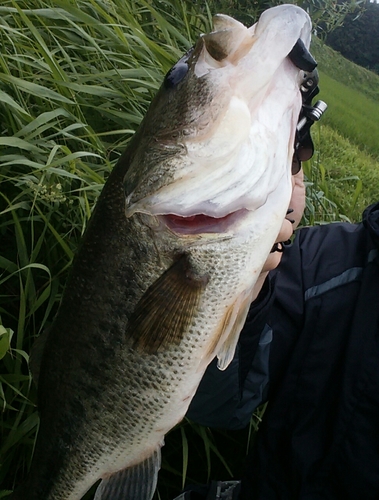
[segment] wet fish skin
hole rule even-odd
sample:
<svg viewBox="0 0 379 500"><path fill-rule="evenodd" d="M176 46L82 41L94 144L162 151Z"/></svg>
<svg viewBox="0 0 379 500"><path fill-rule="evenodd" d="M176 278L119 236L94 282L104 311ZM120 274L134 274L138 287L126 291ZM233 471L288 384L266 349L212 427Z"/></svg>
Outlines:
<svg viewBox="0 0 379 500"><path fill-rule="evenodd" d="M184 415L209 362L218 354L221 368L225 368L232 357L237 339L248 310L250 293L284 219L290 194L290 173L295 127L301 103L297 82L298 70L285 58L301 35L309 46L310 21L305 12L294 6L281 6L264 18L261 25L249 31L237 22L221 16L217 21L220 31L201 38L188 59L188 72L172 88L169 80L162 86L135 136L105 185L81 245L57 316L45 342L38 381L40 428L33 462L27 483L13 498L19 500L79 500L98 479L104 479L96 499L149 499L154 490L160 450L164 436ZM278 61L271 57L267 24L275 42L280 26L285 34ZM210 232L196 226L197 217L204 213L204 219L217 218ZM234 125L250 121L252 127L246 137ZM259 44L268 57L255 59L252 50ZM249 188L240 198L234 194L249 181ZM144 482L135 480L141 473ZM251 144L250 134L258 144ZM177 220L184 226L178 230Z"/></svg>

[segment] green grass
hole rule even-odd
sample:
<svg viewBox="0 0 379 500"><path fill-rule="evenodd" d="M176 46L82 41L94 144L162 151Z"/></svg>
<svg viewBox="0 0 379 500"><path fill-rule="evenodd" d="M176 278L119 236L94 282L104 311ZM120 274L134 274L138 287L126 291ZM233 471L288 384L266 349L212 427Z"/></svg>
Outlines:
<svg viewBox="0 0 379 500"><path fill-rule="evenodd" d="M72 259L107 176L140 122L165 73L181 54L191 46L198 33L209 31L210 21L206 7L200 14L193 2L181 0L2 0L0 8L0 213L0 497L25 475L31 458L38 421L36 409L36 392L29 373L29 353L34 340L51 323L59 303ZM346 218L357 220L364 205L376 198L378 164L367 144L352 145L353 138L372 132L366 124L377 111L376 105L365 104L364 121L356 119L364 102L358 91L362 87L372 101L376 99L375 86L369 78L361 84L355 69L342 88L337 81L330 81L333 64L330 53L326 65L320 51L322 97L330 104L323 126L314 127L316 151L314 159L305 166L309 182L307 220L312 223ZM162 499L180 490L185 474L193 480L206 481L209 476L228 477L229 473L238 474L246 451L247 433L234 434L229 440L223 435L187 423L171 432L164 453L164 468L160 484ZM359 128L349 130L338 107L355 109L351 121ZM240 460L234 460L237 441Z"/></svg>
<svg viewBox="0 0 379 500"><path fill-rule="evenodd" d="M379 172L379 76L345 59L317 39L312 44L312 51L319 63L320 81L320 93L318 97L328 103L328 109L322 119L321 130L314 134L317 151L312 163L316 186L320 187L320 191L314 190L313 194L321 192L334 203L335 210L328 217L346 218L353 221L360 220L361 213L366 206L378 200ZM324 220L322 215L319 220Z"/></svg>
<svg viewBox="0 0 379 500"><path fill-rule="evenodd" d="M328 102L329 109L325 116L323 123L328 125L337 130L346 138L366 153L370 154L375 158L379 160L379 143L378 139L379 135L379 100L374 100L367 97L362 93L334 79L320 71L320 81L322 85L320 94L320 98ZM379 85L379 75L378 77L378 87Z"/></svg>
<svg viewBox="0 0 379 500"><path fill-rule="evenodd" d="M305 222L311 224L329 222L336 220L345 220L353 222L361 221L361 214L366 206L378 201L379 169L379 162L371 155L366 153L328 125L317 125L312 128L315 147L315 153L312 160L304 164L304 170L309 182L307 190L308 199Z"/></svg>
<svg viewBox="0 0 379 500"><path fill-rule="evenodd" d="M336 81L341 83L375 101L379 101L379 87L378 85L379 79L378 75L348 60L316 38L312 38L311 49L312 53L318 62L318 66L320 71Z"/></svg>
<svg viewBox="0 0 379 500"><path fill-rule="evenodd" d="M2 117L0 140L0 275L1 293L0 314L4 325L0 331L0 404L2 409L0 426L0 491L9 489L24 476L32 453L37 422L35 389L31 382L28 366L28 355L35 338L50 324L57 309L71 261L106 178L140 122L165 73L191 43L198 30L208 30L209 19L198 14L186 2L110 1L93 0L83 1L8 1L0 3L0 112ZM10 344L10 329L14 335Z"/></svg>

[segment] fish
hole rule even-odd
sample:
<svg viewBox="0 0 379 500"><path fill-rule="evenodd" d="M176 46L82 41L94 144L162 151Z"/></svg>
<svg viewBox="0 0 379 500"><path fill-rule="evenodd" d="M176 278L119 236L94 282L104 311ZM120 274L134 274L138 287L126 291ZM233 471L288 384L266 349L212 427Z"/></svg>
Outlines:
<svg viewBox="0 0 379 500"><path fill-rule="evenodd" d="M49 331L40 338L32 357L38 387L39 429L31 469L24 485L11 496L15 500L79 500L99 480L95 500L150 500L155 492L165 434L183 419L207 366L216 356L221 371L230 364L250 305L253 287L276 239L287 210L291 193L291 167L297 123L302 104L300 88L309 60L311 22L307 12L293 5L283 5L266 10L251 28L224 14L214 16L214 31L200 36L195 45L167 73L141 124L104 185L78 252L56 317Z"/></svg>

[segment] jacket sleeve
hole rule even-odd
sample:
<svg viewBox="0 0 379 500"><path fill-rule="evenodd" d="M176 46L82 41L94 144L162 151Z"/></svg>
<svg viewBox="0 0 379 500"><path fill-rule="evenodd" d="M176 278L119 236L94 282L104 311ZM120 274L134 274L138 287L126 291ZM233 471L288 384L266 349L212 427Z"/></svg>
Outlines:
<svg viewBox="0 0 379 500"><path fill-rule="evenodd" d="M198 423L215 428L239 429L247 426L255 409L261 404L267 401L268 389L274 386L281 377L282 371L285 367L296 339L301 330L304 302L302 258L302 236L307 231L303 229L297 235L292 245L286 248L279 269L271 273L256 301L252 304L238 344L234 359L225 371L219 371L216 359L210 364L191 403L187 416Z"/></svg>
<svg viewBox="0 0 379 500"><path fill-rule="evenodd" d="M268 372L269 350L272 337L271 328L266 325L267 318L273 298L273 288L272 279L267 279L258 298L251 307L238 344L234 358L226 370L222 371L217 368L217 358L210 364L189 407L187 417L196 422L209 427L235 429L243 428L248 424L255 408L264 402L268 380Z"/></svg>

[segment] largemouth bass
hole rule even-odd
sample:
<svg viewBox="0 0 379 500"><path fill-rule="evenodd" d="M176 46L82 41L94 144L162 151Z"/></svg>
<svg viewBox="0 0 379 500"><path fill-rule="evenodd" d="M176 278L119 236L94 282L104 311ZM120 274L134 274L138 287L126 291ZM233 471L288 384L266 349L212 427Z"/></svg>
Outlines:
<svg viewBox="0 0 379 500"><path fill-rule="evenodd" d="M105 184L78 254L56 319L44 343L38 382L40 426L29 479L13 498L20 500L79 500L97 480L102 479L95 498L99 500L150 500L154 494L160 462L160 451L166 433L183 418L207 366L216 355L221 370L229 365L249 307L252 289L279 231L287 209L291 192L291 167L296 126L302 102L299 88L310 42L311 24L307 13L294 5L284 5L267 10L250 29L224 14L214 17L214 32L201 36L194 47L170 70L136 134Z"/></svg>

